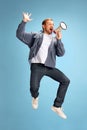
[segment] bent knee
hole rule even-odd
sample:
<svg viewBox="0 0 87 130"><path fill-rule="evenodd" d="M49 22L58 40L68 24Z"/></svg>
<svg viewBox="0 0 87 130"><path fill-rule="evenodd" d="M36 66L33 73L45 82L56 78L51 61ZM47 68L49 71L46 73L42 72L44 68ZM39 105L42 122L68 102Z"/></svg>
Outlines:
<svg viewBox="0 0 87 130"><path fill-rule="evenodd" d="M62 84L66 84L69 85L70 83L70 79L66 78L68 79L63 80L62 83Z"/></svg>
<svg viewBox="0 0 87 130"><path fill-rule="evenodd" d="M70 85L70 79L67 80Z"/></svg>
<svg viewBox="0 0 87 130"><path fill-rule="evenodd" d="M65 83L69 85L70 83L70 79L68 79L64 82L67 82Z"/></svg>

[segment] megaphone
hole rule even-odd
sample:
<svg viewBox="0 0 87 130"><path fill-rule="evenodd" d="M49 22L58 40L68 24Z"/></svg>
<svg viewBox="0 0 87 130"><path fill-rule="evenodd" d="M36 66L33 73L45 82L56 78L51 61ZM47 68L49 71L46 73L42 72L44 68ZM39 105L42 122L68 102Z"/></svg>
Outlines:
<svg viewBox="0 0 87 130"><path fill-rule="evenodd" d="M67 28L67 24L66 26L65 22L61 22L58 27L58 28L55 29L55 32L58 31L66 30Z"/></svg>

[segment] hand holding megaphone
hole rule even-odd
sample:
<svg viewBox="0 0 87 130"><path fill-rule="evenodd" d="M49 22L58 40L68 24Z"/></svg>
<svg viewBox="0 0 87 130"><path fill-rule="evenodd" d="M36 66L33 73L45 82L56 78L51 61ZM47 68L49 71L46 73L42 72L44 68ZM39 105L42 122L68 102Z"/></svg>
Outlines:
<svg viewBox="0 0 87 130"><path fill-rule="evenodd" d="M54 31L55 35L56 33L57 39L61 39L62 37L62 33L61 32L62 30L66 30L67 29L67 25L63 22L61 22L58 27L58 29L57 27Z"/></svg>

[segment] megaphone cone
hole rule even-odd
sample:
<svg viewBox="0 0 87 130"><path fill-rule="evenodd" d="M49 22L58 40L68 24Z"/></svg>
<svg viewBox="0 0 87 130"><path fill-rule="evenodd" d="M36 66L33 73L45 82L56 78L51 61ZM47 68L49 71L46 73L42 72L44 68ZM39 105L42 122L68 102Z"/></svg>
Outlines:
<svg viewBox="0 0 87 130"><path fill-rule="evenodd" d="M59 25L59 27L54 30L54 33L56 33L56 31L60 31L68 29L67 28L67 24L66 26L65 22L61 22Z"/></svg>

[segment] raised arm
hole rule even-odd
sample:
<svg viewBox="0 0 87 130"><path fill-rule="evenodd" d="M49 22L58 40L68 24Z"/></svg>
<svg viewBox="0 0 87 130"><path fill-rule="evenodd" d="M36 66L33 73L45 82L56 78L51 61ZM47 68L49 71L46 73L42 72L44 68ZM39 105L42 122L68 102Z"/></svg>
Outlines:
<svg viewBox="0 0 87 130"><path fill-rule="evenodd" d="M33 19L30 18L31 14L25 13L23 13L23 19L21 23L19 25L17 29L16 34L17 38L26 44L30 47L32 46L31 43L32 45L34 33L26 33L25 31L25 27L26 23L31 21Z"/></svg>

